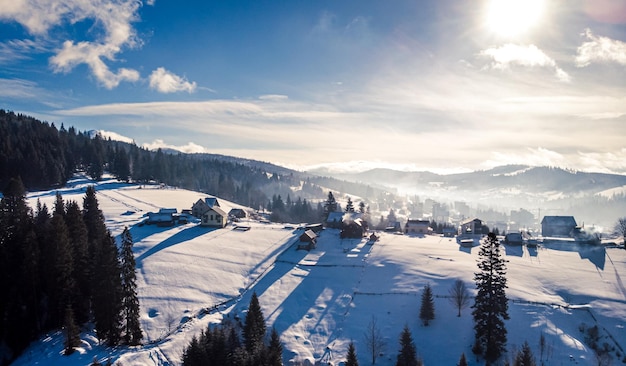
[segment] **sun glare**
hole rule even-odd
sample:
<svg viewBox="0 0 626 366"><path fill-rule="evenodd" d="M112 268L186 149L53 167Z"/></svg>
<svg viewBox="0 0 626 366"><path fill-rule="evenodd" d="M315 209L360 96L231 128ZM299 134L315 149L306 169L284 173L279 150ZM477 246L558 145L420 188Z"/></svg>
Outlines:
<svg viewBox="0 0 626 366"><path fill-rule="evenodd" d="M499 36L508 37L514 37L527 31L538 23L544 11L544 0L490 0L487 9L486 20L488 28Z"/></svg>

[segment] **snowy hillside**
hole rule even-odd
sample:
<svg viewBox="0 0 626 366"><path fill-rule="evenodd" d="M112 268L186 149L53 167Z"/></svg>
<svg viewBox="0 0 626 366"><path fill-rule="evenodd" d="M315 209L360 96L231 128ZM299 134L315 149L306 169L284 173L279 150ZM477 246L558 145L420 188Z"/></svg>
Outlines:
<svg viewBox="0 0 626 366"><path fill-rule="evenodd" d="M461 248L454 239L431 236L415 237L382 233L379 241L373 244L364 240L340 240L337 230L327 229L322 232L316 249L309 252L296 249L295 244L301 232L296 225L268 224L250 221L248 231L235 230L232 224L223 229L201 228L194 223L166 228L149 225L139 226L144 214L162 207L187 209L205 194L165 187L124 184L110 180L97 184L98 200L112 234L119 235L125 226L130 226L134 242L145 345L134 348L119 347L112 350L98 345L91 331L83 332L83 349L70 356L62 356L63 340L59 333L51 334L31 346L14 365L87 365L94 359L109 359L124 365L179 365L182 350L193 336L224 317L243 318L253 290L257 292L268 326L277 328L283 342L285 364L323 360L336 365L344 360L348 343L354 340L361 365L370 365L363 337L366 327L374 315L387 341L386 349L376 365L394 365L398 347L398 336L406 323L412 332L419 354L427 365L455 365L463 352L471 365L482 365L471 354L473 335L471 308L464 309L460 318L446 297L453 282L461 278L473 292L478 248ZM547 365L594 365L598 362L582 331L598 324L600 331L599 346L607 343L615 365L623 363L626 334L626 289L620 276L626 269L626 251L612 247L568 244L530 248L507 245L509 296L508 349L520 348L524 341L528 341L538 361L540 356L539 339L542 332L547 340L543 358ZM435 295L435 320L426 328L418 320L421 290L429 283ZM76 180L60 192L66 200L75 200L81 203L88 180ZM51 207L56 191L29 193L29 201L34 207L37 199ZM226 201L219 201L227 209L238 206Z"/></svg>

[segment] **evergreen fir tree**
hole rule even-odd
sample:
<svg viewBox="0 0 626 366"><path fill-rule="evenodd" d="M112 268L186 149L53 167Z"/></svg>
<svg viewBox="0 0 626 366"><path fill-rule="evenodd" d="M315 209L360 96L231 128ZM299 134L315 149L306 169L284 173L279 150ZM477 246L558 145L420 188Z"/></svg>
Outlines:
<svg viewBox="0 0 626 366"><path fill-rule="evenodd" d="M77 295L76 290L75 281L73 275L73 262L67 227L61 214L55 209L51 222L52 232L51 241L47 244L51 247L50 256L45 259L53 264L52 271L49 275L51 284L48 289L51 302L51 314L50 325L54 327L60 326L63 324L67 307L71 307L73 298Z"/></svg>
<svg viewBox="0 0 626 366"><path fill-rule="evenodd" d="M267 363L268 366L283 366L282 355L283 349L282 345L280 341L280 337L278 333L275 328L272 328L268 350Z"/></svg>
<svg viewBox="0 0 626 366"><path fill-rule="evenodd" d="M262 350L264 344L263 342L266 332L266 326L263 314L255 291L252 295L245 321L243 332L244 343L247 351L251 354L255 354Z"/></svg>
<svg viewBox="0 0 626 366"><path fill-rule="evenodd" d="M345 366L358 366L358 361L355 348L354 343L351 341L348 346L348 350L347 352Z"/></svg>
<svg viewBox="0 0 626 366"><path fill-rule="evenodd" d="M495 234L489 233L488 237L483 242L480 248L478 267L481 271L474 274L478 292L473 307L474 326L476 342L475 348L483 351L486 362L492 362L498 359L505 350L507 335L504 320L509 319L508 310L508 300L505 293L506 285L506 261L501 256L499 243Z"/></svg>
<svg viewBox="0 0 626 366"><path fill-rule="evenodd" d="M26 203L25 192L21 179L17 178L10 180L3 192L3 196L0 203L0 315L0 344L5 344L11 351L20 351L31 341L36 334L38 323L38 292L38 247L34 233L32 215Z"/></svg>
<svg viewBox="0 0 626 366"><path fill-rule="evenodd" d="M421 303L419 317L422 321L424 326L428 326L430 321L435 318L435 313L433 296L431 288L428 283L424 288L421 298Z"/></svg>
<svg viewBox="0 0 626 366"><path fill-rule="evenodd" d="M347 202L345 209L345 212L355 212L354 204L353 203L350 197L348 197Z"/></svg>
<svg viewBox="0 0 626 366"><path fill-rule="evenodd" d="M107 231L103 214L99 208L99 204L96 196L96 192L94 186L89 186L86 190L85 196L83 200L83 218L88 231L88 246L91 259L93 259L102 241L106 235Z"/></svg>
<svg viewBox="0 0 626 366"><path fill-rule="evenodd" d="M137 296L136 273L136 265L134 255L132 249L133 242L131 234L127 226L122 233L121 262L122 296L123 308L125 325L124 330L124 343L131 345L139 345L143 336L140 327L139 316L140 318L139 303Z"/></svg>
<svg viewBox="0 0 626 366"><path fill-rule="evenodd" d="M92 305L96 332L99 339L105 341L110 346L118 345L121 337L121 313L122 309L121 282L121 273L116 244L109 232L103 239L97 254L94 271L94 289Z"/></svg>
<svg viewBox="0 0 626 366"><path fill-rule="evenodd" d="M76 347L80 345L80 332L78 327L75 322L74 314L70 305L66 305L63 328L64 336L64 354L69 355L73 353Z"/></svg>
<svg viewBox="0 0 626 366"><path fill-rule="evenodd" d="M416 347L413 341L411 333L407 325L405 325L399 339L400 346L400 350L398 354L397 359L396 366L421 366L422 362L418 359Z"/></svg>
<svg viewBox="0 0 626 366"><path fill-rule="evenodd" d="M533 354L527 341L525 341L522 347L522 350L517 352L514 363L514 366L536 366L536 362Z"/></svg>
<svg viewBox="0 0 626 366"><path fill-rule="evenodd" d="M335 198L332 192L330 191L329 191L327 199L324 204L324 211L323 222L327 221L328 217L331 212L333 212L337 211L337 203Z"/></svg>
<svg viewBox="0 0 626 366"><path fill-rule="evenodd" d="M66 211L65 220L68 231L68 236L72 253L73 263L73 277L75 281L76 289L76 295L72 298L75 317L77 322L81 324L87 321L89 317L91 292L90 273L90 263L88 249L88 235L87 228L83 220L82 213L78 204L74 201L71 201L66 204Z"/></svg>
<svg viewBox="0 0 626 366"><path fill-rule="evenodd" d="M457 366L468 366L468 364L464 353L463 352L460 358L459 362Z"/></svg>

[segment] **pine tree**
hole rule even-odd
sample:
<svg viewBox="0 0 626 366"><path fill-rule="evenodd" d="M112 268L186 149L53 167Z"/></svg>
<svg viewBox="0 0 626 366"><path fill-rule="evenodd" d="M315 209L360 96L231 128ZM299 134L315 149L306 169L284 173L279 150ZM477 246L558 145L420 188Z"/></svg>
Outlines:
<svg viewBox="0 0 626 366"><path fill-rule="evenodd" d="M272 328L268 350L267 363L268 366L283 366L282 355L283 349L282 345L280 341L280 337L278 333L275 328Z"/></svg>
<svg viewBox="0 0 626 366"><path fill-rule="evenodd" d="M82 213L78 204L74 201L71 201L66 204L66 211L65 220L68 231L68 236L72 252L73 264L73 277L76 283L76 296L73 297L73 307L76 320L79 324L86 322L89 316L91 291L90 268L91 265L88 250L88 233L87 228L83 220Z"/></svg>
<svg viewBox="0 0 626 366"><path fill-rule="evenodd" d="M355 348L354 343L351 341L348 346L348 349L346 359L345 366L358 366L358 361Z"/></svg>
<svg viewBox="0 0 626 366"><path fill-rule="evenodd" d="M262 349L264 345L263 341L266 333L266 326L263 314L255 291L252 295L245 321L243 332L243 335L245 347L248 352L253 355L259 353Z"/></svg>
<svg viewBox="0 0 626 366"><path fill-rule="evenodd" d="M355 212L354 204L353 203L350 197L348 197L346 206L345 208L345 212Z"/></svg>
<svg viewBox="0 0 626 366"><path fill-rule="evenodd" d="M536 362L533 354L527 341L522 345L522 350L517 352L514 363L514 366L536 366Z"/></svg>
<svg viewBox="0 0 626 366"><path fill-rule="evenodd" d="M416 347L413 341L412 335L407 325L405 325L399 339L400 346L400 350L398 354L397 359L396 366L419 366L423 363L418 359Z"/></svg>
<svg viewBox="0 0 626 366"><path fill-rule="evenodd" d="M103 239L97 254L94 269L94 289L92 305L96 332L99 339L105 341L110 347L119 344L121 333L121 313L122 309L121 282L121 273L116 244L109 232Z"/></svg>
<svg viewBox="0 0 626 366"><path fill-rule="evenodd" d="M435 313L433 296L431 288L428 283L424 288L421 299L421 305L420 310L419 317L422 321L424 326L428 326L430 321L435 318Z"/></svg>
<svg viewBox="0 0 626 366"><path fill-rule="evenodd" d="M0 344L6 344L11 351L20 351L33 339L39 326L39 314L37 306L39 302L38 268L38 247L34 232L32 215L26 203L24 187L20 178L10 180L3 192L3 196L0 203L0 315Z"/></svg>
<svg viewBox="0 0 626 366"><path fill-rule="evenodd" d="M75 322L74 314L70 305L66 305L63 328L64 336L65 337L64 344L64 354L69 355L73 353L76 347L80 345L80 332L78 327Z"/></svg>
<svg viewBox="0 0 626 366"><path fill-rule="evenodd" d="M62 325L67 307L72 305L73 298L77 295L76 290L75 281L73 275L73 262L67 227L61 213L55 209L51 222L52 234L51 239L48 244L51 247L50 256L46 258L53 264L52 271L49 275L51 284L48 290L51 301L51 306L52 313L50 325L55 327Z"/></svg>
<svg viewBox="0 0 626 366"><path fill-rule="evenodd" d="M483 242L480 248L478 267L481 271L474 274L478 292L473 307L474 326L476 342L475 348L481 350L488 363L497 360L504 351L507 339L507 332L503 321L509 319L508 310L508 300L505 293L506 286L506 261L501 256L499 243L495 234L489 233L488 237Z"/></svg>
<svg viewBox="0 0 626 366"><path fill-rule="evenodd" d="M464 353L463 352L460 358L459 362L457 366L468 366L468 364Z"/></svg>
<svg viewBox="0 0 626 366"><path fill-rule="evenodd" d="M330 191L329 191L327 199L324 204L324 214L323 221L327 220L330 213L333 212L337 211L337 203L335 198L332 192Z"/></svg>
<svg viewBox="0 0 626 366"><path fill-rule="evenodd" d="M140 318L139 303L137 296L136 273L136 265L134 255L132 249L133 242L131 234L127 226L122 233L121 262L122 296L123 308L125 325L124 334L124 343L131 345L139 345L143 336L140 327L139 316Z"/></svg>

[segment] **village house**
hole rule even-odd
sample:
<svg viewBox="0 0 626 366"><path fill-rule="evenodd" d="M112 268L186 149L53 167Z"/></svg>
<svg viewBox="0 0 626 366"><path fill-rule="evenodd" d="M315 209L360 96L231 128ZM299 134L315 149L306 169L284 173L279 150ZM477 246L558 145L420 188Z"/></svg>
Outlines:
<svg viewBox="0 0 626 366"><path fill-rule="evenodd" d="M222 228L226 226L227 222L227 213L218 206L213 206L200 217L201 221L200 225L203 226L214 227L218 227Z"/></svg>
<svg viewBox="0 0 626 366"><path fill-rule="evenodd" d="M310 250L315 248L316 246L317 238L317 234L311 230L306 230L299 238L300 244L298 244L297 249L298 250L303 249Z"/></svg>
<svg viewBox="0 0 626 366"><path fill-rule="evenodd" d="M157 212L148 212L147 217L146 224L156 224L160 226L169 226L174 224L177 218L177 209L173 208L162 208Z"/></svg>
<svg viewBox="0 0 626 366"><path fill-rule="evenodd" d="M213 207L220 207L219 201L214 197L207 197L203 199L200 199L192 205L191 214L196 217L200 218Z"/></svg>
<svg viewBox="0 0 626 366"><path fill-rule="evenodd" d="M360 218L353 220L344 220L341 227L340 238L344 239L345 238L350 238L359 239L363 237L367 231L367 224L361 219Z"/></svg>
<svg viewBox="0 0 626 366"><path fill-rule="evenodd" d="M542 230L542 236L547 237L573 237L576 231L577 224L573 216L544 216L541 222Z"/></svg>
<svg viewBox="0 0 626 366"><path fill-rule="evenodd" d="M346 220L350 221L362 218L362 213L358 212L347 212L337 211L335 212L330 212L326 221L326 227L331 228L342 229L342 223Z"/></svg>
<svg viewBox="0 0 626 366"><path fill-rule="evenodd" d="M482 235L483 221L477 218L473 218L461 222L459 229L459 235L467 236L470 235Z"/></svg>
<svg viewBox="0 0 626 366"><path fill-rule="evenodd" d="M248 217L247 213L244 209L238 208L234 208L229 211L228 216L233 218L240 219L244 219Z"/></svg>
<svg viewBox="0 0 626 366"><path fill-rule="evenodd" d="M417 219L408 219L405 225L405 234L420 234L425 235L431 232L432 230L429 225L431 223L427 220Z"/></svg>

